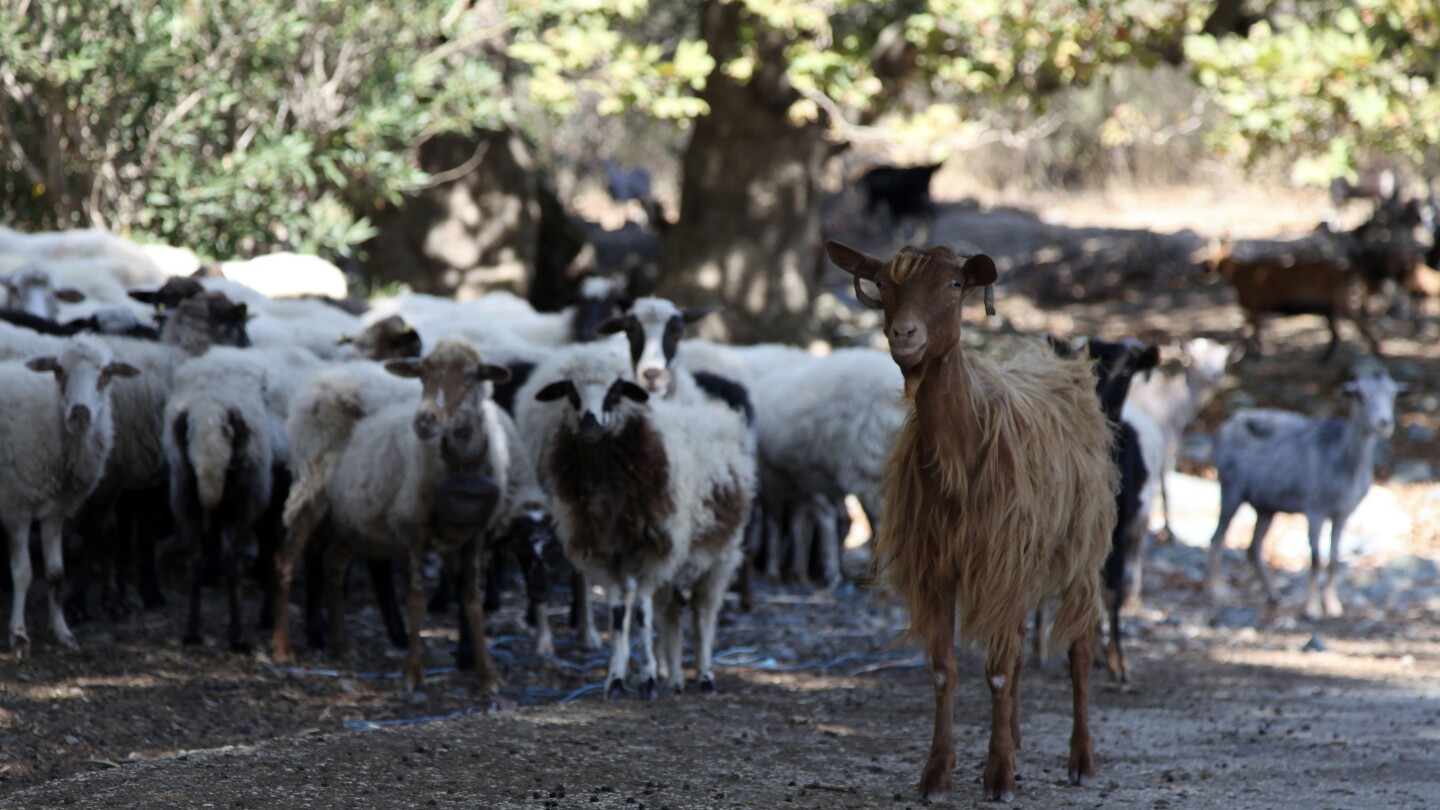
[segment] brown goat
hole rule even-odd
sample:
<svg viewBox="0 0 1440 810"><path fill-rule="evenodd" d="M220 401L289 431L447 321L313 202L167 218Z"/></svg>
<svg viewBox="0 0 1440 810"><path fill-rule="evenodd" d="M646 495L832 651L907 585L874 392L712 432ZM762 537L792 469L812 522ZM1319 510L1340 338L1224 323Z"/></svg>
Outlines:
<svg viewBox="0 0 1440 810"><path fill-rule="evenodd" d="M1351 321L1369 342L1374 353L1380 355L1380 345L1364 319L1351 307L1350 296L1352 273L1343 262L1322 257L1268 256L1240 259L1232 256L1230 243L1221 243L1208 261L1236 290L1239 303L1251 328L1248 339L1249 347L1256 355L1261 351L1261 318L1267 314L1289 315L1308 314L1322 315L1327 319L1331 340L1322 359L1327 361L1333 356L1340 339L1336 320L1342 317Z"/></svg>
<svg viewBox="0 0 1440 810"><path fill-rule="evenodd" d="M1019 683L1026 617L1043 599L1059 599L1051 644L1068 644L1074 718L1068 771L1073 783L1082 784L1095 774L1086 710L1093 630L1100 616L1099 571L1109 551L1119 474L1110 459L1111 430L1097 403L1089 361L1058 358L1041 344L999 361L966 355L960 344L962 302L972 290L993 284L997 274L993 260L968 244L924 250L907 246L887 263L835 242L826 244L829 258L855 277L856 296L869 307L882 309L892 357L902 370L911 407L887 467L883 526L874 551L882 571L909 602L912 635L923 642L932 665L936 696L934 738L920 784L923 796L936 801L951 791L955 754L952 701L956 672L955 642L957 607L961 640L986 650L985 673L993 704L990 746L982 784L987 797L1010 800L1015 790L1015 750L1019 743ZM865 292L862 280L878 287L879 299Z"/></svg>

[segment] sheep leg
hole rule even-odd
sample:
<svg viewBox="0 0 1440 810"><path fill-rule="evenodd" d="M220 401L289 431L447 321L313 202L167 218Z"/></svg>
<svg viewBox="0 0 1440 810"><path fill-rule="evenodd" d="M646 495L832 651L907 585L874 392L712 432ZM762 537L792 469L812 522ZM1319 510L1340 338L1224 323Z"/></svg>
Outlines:
<svg viewBox="0 0 1440 810"><path fill-rule="evenodd" d="M589 584L584 575L577 569L572 576L572 619L578 612L578 622L576 626L576 635L583 649L590 651L598 650L601 646L600 636L596 628L590 601L591 596Z"/></svg>
<svg viewBox="0 0 1440 810"><path fill-rule="evenodd" d="M681 638L681 617L682 605L673 587L668 585L661 588L657 593L654 599L657 630L659 635L660 659L659 663L662 670L659 675L664 690L678 695L684 691L684 680Z"/></svg>
<svg viewBox="0 0 1440 810"><path fill-rule="evenodd" d="M925 627L927 653L930 660L935 691L934 731L929 756L921 777L920 788L922 796L932 802L943 801L952 790L952 771L955 766L955 745L953 729L953 695L958 668L954 647L955 619L955 598L952 590L945 588L942 603L935 606Z"/></svg>
<svg viewBox="0 0 1440 810"><path fill-rule="evenodd" d="M209 567L209 558L215 556L208 547L210 539L205 532L197 530L195 526L196 522L193 515L177 516L188 527L182 532L189 542L191 553L191 572L192 576L189 609L185 634L182 638L182 645L200 645L203 641L201 611L202 589Z"/></svg>
<svg viewBox="0 0 1440 810"><path fill-rule="evenodd" d="M617 628L612 626L611 631L611 659L607 676L606 700L622 697L624 693L624 685L630 652L630 629L635 606L637 586L633 579L627 579L623 589L623 611ZM613 592L613 588L606 591Z"/></svg>
<svg viewBox="0 0 1440 810"><path fill-rule="evenodd" d="M1323 593L1323 607L1325 617L1337 618L1343 615L1343 609L1338 594L1338 581L1340 573L1340 545L1346 520L1349 515L1331 515L1330 558L1328 564L1327 579Z"/></svg>
<svg viewBox="0 0 1440 810"><path fill-rule="evenodd" d="M1125 574L1123 586L1122 610L1138 610L1142 603L1143 566L1149 537L1148 524L1148 515L1138 515L1130 529L1130 538L1125 550Z"/></svg>
<svg viewBox="0 0 1440 810"><path fill-rule="evenodd" d="M463 609L470 628L470 640L473 651L474 669L482 693L494 696L499 694L499 679L493 665L485 638L483 599L480 594L481 543L472 540L460 550L460 586ZM420 598L423 606L423 581ZM419 632L412 634L418 640ZM417 621L414 616L412 607L412 621ZM418 623L414 626L418 632ZM412 585L415 578L411 576Z"/></svg>
<svg viewBox="0 0 1440 810"><path fill-rule="evenodd" d="M841 581L839 549L842 540L837 531L838 514L833 503L827 499L815 502L819 512L817 529L820 557L823 573L823 586L828 589L837 587Z"/></svg>
<svg viewBox="0 0 1440 810"><path fill-rule="evenodd" d="M388 638L395 649L407 648L408 638L405 620L401 613L395 591L393 563L389 560L369 558L366 562L378 608L386 628ZM442 589L448 580L442 576Z"/></svg>
<svg viewBox="0 0 1440 810"><path fill-rule="evenodd" d="M324 554L325 594L329 653L333 660L340 661L350 657L352 650L344 615L344 584L352 552L336 539L332 538Z"/></svg>
<svg viewBox="0 0 1440 810"><path fill-rule="evenodd" d="M719 615L724 599L724 572L729 569L722 564L714 568L697 583L694 596L693 621L696 640L696 665L699 687L701 694L711 694L716 691L712 662Z"/></svg>
<svg viewBox="0 0 1440 810"><path fill-rule="evenodd" d="M1164 460L1164 465L1159 477L1158 489L1162 510L1163 531L1168 543L1174 541L1175 536L1172 528L1171 515L1171 502L1169 498L1167 484L1168 472L1175 468L1175 460L1179 448L1172 442L1167 444ZM1148 530L1149 514L1142 517Z"/></svg>
<svg viewBox="0 0 1440 810"><path fill-rule="evenodd" d="M289 663L294 657L290 639L289 614L289 599L297 562L307 547L310 537L317 525L315 510L311 509L299 513L276 553L276 581L274 626L272 631L271 652L272 660L279 664ZM307 577L306 612L307 625L312 625L316 611L312 610L314 587L314 577ZM313 559L307 559L307 575L313 570ZM314 626L306 626L313 638Z"/></svg>
<svg viewBox="0 0 1440 810"><path fill-rule="evenodd" d="M1092 742L1088 728L1088 683L1091 666L1091 631L1088 627L1082 636L1071 643L1069 654L1070 675L1072 682L1073 722L1068 773L1072 785L1083 786L1095 776Z"/></svg>
<svg viewBox="0 0 1440 810"><path fill-rule="evenodd" d="M29 653L30 642L25 624L25 603L32 577L29 548L30 520L27 513L22 520L17 514L5 515L5 527L9 540L10 564L12 591L12 609L9 628L9 642L17 660L25 658Z"/></svg>
<svg viewBox="0 0 1440 810"><path fill-rule="evenodd" d="M1011 679L1015 669L1014 662L1005 657L993 655L993 651L998 645L992 645L992 654L986 656L985 674L992 698L992 723L989 750L983 777L983 789L985 797L1008 803L1014 799L1016 758L1013 731L1016 721L1014 717L1015 706L1011 702Z"/></svg>
<svg viewBox="0 0 1440 810"><path fill-rule="evenodd" d="M1032 653L1031 666L1038 669L1043 667L1045 659L1048 653L1047 648L1047 641L1044 631L1044 604L1037 604L1034 613L1033 623L1034 631L1032 642Z"/></svg>
<svg viewBox="0 0 1440 810"><path fill-rule="evenodd" d="M657 666L654 643L653 625L655 621L653 599L650 594L641 594L638 598L639 612L637 616L637 625L641 640L642 660L638 686L641 698L654 699L657 695Z"/></svg>
<svg viewBox="0 0 1440 810"><path fill-rule="evenodd" d="M1309 540L1311 549L1311 565L1307 577L1306 598L1304 614L1307 619L1318 620L1322 618L1323 614L1319 592L1318 583L1321 564L1320 556L1321 534L1323 526L1323 516L1312 513L1307 513L1307 524Z"/></svg>
<svg viewBox="0 0 1440 810"><path fill-rule="evenodd" d="M809 569L810 557L815 526L815 516L813 512L814 498L808 498L795 504L790 511L789 532L793 540L791 567L792 580L797 584L803 586L810 586Z"/></svg>
<svg viewBox="0 0 1440 810"><path fill-rule="evenodd" d="M1264 563L1262 554L1263 542L1268 532L1275 513L1271 511L1257 511L1256 523L1251 543L1247 551L1247 557L1255 572L1264 592L1268 605L1272 608L1279 604Z"/></svg>
<svg viewBox="0 0 1440 810"><path fill-rule="evenodd" d="M1327 324L1331 336L1331 340L1322 356L1322 362L1328 362L1333 356L1338 346L1340 339L1335 313L1331 312L1326 314Z"/></svg>
<svg viewBox="0 0 1440 810"><path fill-rule="evenodd" d="M535 654L543 656L552 656L554 652L553 638L546 613L550 595L550 572L545 563L543 549L532 542L523 541L515 544L515 554L526 586L527 606L526 620L535 631ZM489 593L487 584L487 601Z"/></svg>
<svg viewBox="0 0 1440 810"><path fill-rule="evenodd" d="M1122 591L1107 588L1104 596L1108 613L1109 630L1109 643L1106 649L1107 668L1112 680L1128 683L1130 679L1128 667L1123 650L1120 613L1122 602Z"/></svg>
<svg viewBox="0 0 1440 810"><path fill-rule="evenodd" d="M782 533L779 520L767 510L765 515L764 538L766 555L765 566L765 575L771 582L779 582L781 574Z"/></svg>
<svg viewBox="0 0 1440 810"><path fill-rule="evenodd" d="M1243 501L1221 483L1222 502L1220 514L1216 529L1211 538L1205 587L1211 601L1217 603L1225 599L1225 595L1222 578L1222 552L1225 535L1229 525Z"/></svg>
<svg viewBox="0 0 1440 810"><path fill-rule="evenodd" d="M79 646L65 619L63 608L64 569L63 562L63 514L56 514L40 522L41 537L45 568L52 630L58 642L68 650L78 650Z"/></svg>
<svg viewBox="0 0 1440 810"><path fill-rule="evenodd" d="M421 628L426 605L423 570L424 550L413 545L409 549L407 561L407 585L406 594L409 623L408 649L403 671L403 687L406 694L414 693L421 687L423 680L423 657ZM483 640L483 624L472 629L475 637ZM332 639L344 634L338 626L332 630ZM343 618L332 617L332 623L342 622ZM477 676L482 667L477 658ZM476 606L479 609L478 594L470 594L477 597ZM485 661L488 666L488 656Z"/></svg>
<svg viewBox="0 0 1440 810"><path fill-rule="evenodd" d="M251 647L244 639L241 602L243 583L240 568L240 556L236 538L226 531L220 537L222 564L229 600L229 612L228 641L231 652L245 654L250 652Z"/></svg>
<svg viewBox="0 0 1440 810"><path fill-rule="evenodd" d="M499 611L502 605L502 591L504 586L505 564L505 552L497 548L491 556L484 567L484 607L487 612ZM434 607L434 599L430 605ZM522 571L525 566L521 563Z"/></svg>

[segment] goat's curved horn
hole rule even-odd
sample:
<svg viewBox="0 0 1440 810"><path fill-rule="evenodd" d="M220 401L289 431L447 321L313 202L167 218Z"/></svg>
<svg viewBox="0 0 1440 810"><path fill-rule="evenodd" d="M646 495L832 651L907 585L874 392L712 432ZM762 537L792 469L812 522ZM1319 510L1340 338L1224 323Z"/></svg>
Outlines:
<svg viewBox="0 0 1440 810"><path fill-rule="evenodd" d="M984 299L985 312L987 317L992 317L996 315L994 285L990 284L985 286L983 295Z"/></svg>
<svg viewBox="0 0 1440 810"><path fill-rule="evenodd" d="M861 284L862 278L858 275L852 276L852 282L856 298L865 306L871 309L878 310L883 309L883 302L865 292Z"/></svg>

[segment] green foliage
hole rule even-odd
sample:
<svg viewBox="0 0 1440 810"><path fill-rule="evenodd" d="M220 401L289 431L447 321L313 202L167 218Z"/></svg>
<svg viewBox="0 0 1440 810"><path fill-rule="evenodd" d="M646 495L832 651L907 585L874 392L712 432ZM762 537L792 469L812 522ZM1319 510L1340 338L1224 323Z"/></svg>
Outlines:
<svg viewBox="0 0 1440 810"><path fill-rule="evenodd" d="M304 251L344 253L374 231L356 212L399 202L404 191L428 181L410 157L413 146L436 133L499 122L506 112L497 69L446 45L476 34L474 18L446 14L454 3L442 1L345 3L326 0L69 0L16 2L0 7L0 118L5 204L29 228L98 224L185 245L215 257L241 255L279 241Z"/></svg>
<svg viewBox="0 0 1440 810"><path fill-rule="evenodd" d="M1211 90L1226 115L1211 135L1214 145L1252 159L1273 150L1294 156L1296 180L1321 183L1350 172L1358 155L1374 151L1390 152L1421 163L1440 143L1440 7L1431 0L1360 0L1342 5L1300 3L1295 14L1279 15L1254 27L1245 38L1216 39L1205 34L1187 38L1184 50L1199 82Z"/></svg>

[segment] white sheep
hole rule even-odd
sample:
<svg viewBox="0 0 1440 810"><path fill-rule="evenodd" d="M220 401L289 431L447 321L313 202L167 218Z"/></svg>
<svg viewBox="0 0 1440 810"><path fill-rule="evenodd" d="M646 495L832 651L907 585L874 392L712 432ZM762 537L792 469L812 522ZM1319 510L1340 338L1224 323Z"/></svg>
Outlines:
<svg viewBox="0 0 1440 810"><path fill-rule="evenodd" d="M630 629L637 605L642 616L654 616L660 631L662 669L658 669L649 626L640 628L644 658L639 680L642 694L652 695L660 682L673 691L682 690L679 616L682 605L693 600L698 631L696 665L701 691L714 691L711 655L719 608L731 577L741 560L740 535L748 516L755 475L753 459L744 452L748 431L741 416L720 405L691 405L655 400L631 380L632 367L612 346L598 345L564 350L536 369L518 396L519 423L529 442L542 478L552 489L557 528L569 559L587 578L621 594L625 613L612 639L607 695L622 691L628 663ZM592 617L586 608L580 616L584 636L593 634Z"/></svg>
<svg viewBox="0 0 1440 810"><path fill-rule="evenodd" d="M0 255L11 254L43 262L63 262L76 259L105 260L110 273L125 287L163 282L166 275L149 257L140 245L101 229L81 229L55 232L25 233L0 226Z"/></svg>
<svg viewBox="0 0 1440 810"><path fill-rule="evenodd" d="M485 363L476 349L458 340L443 340L422 360L393 360L385 365L390 374L421 378L422 390L418 405L404 401L386 407L379 404L387 395L366 388L360 379L321 375L292 407L291 431L297 479L286 505L286 523L291 532L281 558L273 655L278 661L291 657L285 611L294 562L320 521L328 516L335 531L326 558L330 645L335 656L348 655L349 643L343 621L342 575L351 552L371 557L406 557L409 570L407 596L411 632L403 682L407 691L417 689L423 676L419 630L424 609L423 560L428 549L457 554L466 620L476 629L473 655L482 687L493 690L498 685L483 639L483 614L478 592L480 541L508 513L510 458L516 451L503 414L490 399L491 381L505 381L508 370ZM316 423L326 414L335 415L345 428ZM312 438L305 432L313 427L326 435Z"/></svg>
<svg viewBox="0 0 1440 810"><path fill-rule="evenodd" d="M0 363L0 439L0 516L9 540L13 600L8 639L18 658L26 656L30 645L23 612L31 577L29 542L32 525L38 524L44 553L52 628L60 644L73 650L79 647L65 621L59 597L63 581L62 537L65 519L76 512L95 488L104 473L113 442L114 425L111 412L110 383L113 378L132 377L141 373L131 365L113 359L104 343L86 336L65 341L56 355L37 356L24 363ZM35 372L52 372L50 379Z"/></svg>
<svg viewBox="0 0 1440 810"><path fill-rule="evenodd" d="M348 283L342 271L332 263L314 255L278 252L243 260L233 260L220 263L220 271L226 279L243 284L270 298L311 295L316 295L343 300L348 294Z"/></svg>
<svg viewBox="0 0 1440 810"><path fill-rule="evenodd" d="M191 603L184 644L201 644L200 599L201 583L208 565L217 563L225 578L230 610L228 641L232 652L248 652L240 617L239 557L254 527L271 502L274 422L270 417L265 399L267 364L264 354L249 349L215 348L175 369L171 394L165 406L165 451L170 477L170 502L180 535L189 546L192 565Z"/></svg>

